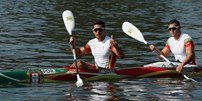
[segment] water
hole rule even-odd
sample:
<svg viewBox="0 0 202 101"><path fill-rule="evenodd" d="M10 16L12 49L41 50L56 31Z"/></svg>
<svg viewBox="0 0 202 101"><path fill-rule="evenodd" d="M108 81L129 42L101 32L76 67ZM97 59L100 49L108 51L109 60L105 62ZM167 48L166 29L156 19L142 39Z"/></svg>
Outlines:
<svg viewBox="0 0 202 101"><path fill-rule="evenodd" d="M126 57L124 60L119 59L117 63L118 68L125 67L143 65L160 60L149 50L147 46L124 34L121 28L123 22L128 21L132 23L143 33L146 40L150 43L155 44L161 48L164 46L165 42L169 36L166 25L169 20L176 18L181 22L182 27L182 31L188 33L194 40L196 47L197 64L202 65L202 59L202 46L201 42L202 38L202 27L201 23L202 15L202 4L201 0L149 0L125 0L127 1L119 0L87 0L30 0L1 0L0 9L0 37L0 61L1 63L0 70L9 69L47 68L50 67L60 67L64 65L70 65L73 61L72 54L67 43L69 36L64 26L61 15L64 10L69 9L74 13L76 23L74 33L77 37L77 45L80 46L84 45L88 40L94 37L91 30L92 21L95 19L103 19L106 23L107 28L106 29L109 35L113 34L119 45L123 47ZM79 101L86 100L90 101L103 100L118 100L122 101L139 100L160 100L165 101L170 100L174 101L183 100L200 100L202 99L200 94L202 89L201 86L192 82L186 82L178 79L162 78L147 78L143 79L125 79L113 81L103 81L85 83L84 87L77 88L73 82L48 83L33 85L29 84L23 85L1 85L0 92L0 96L1 100L18 100L23 101L37 100L41 101L48 100L53 101L60 100ZM92 62L92 57L88 55L82 60ZM201 78L195 78L200 82L202 82ZM168 59L173 60L172 54Z"/></svg>

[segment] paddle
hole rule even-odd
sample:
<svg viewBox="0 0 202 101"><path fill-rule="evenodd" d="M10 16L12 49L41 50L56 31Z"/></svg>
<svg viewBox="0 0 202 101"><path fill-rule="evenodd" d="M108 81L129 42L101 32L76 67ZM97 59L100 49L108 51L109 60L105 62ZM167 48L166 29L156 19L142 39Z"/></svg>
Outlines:
<svg viewBox="0 0 202 101"><path fill-rule="evenodd" d="M73 14L70 10L66 10L62 13L62 17L66 28L70 36L72 36L72 30L74 29L75 23ZM77 61L75 49L74 43L72 46L72 50L73 56L76 66L77 80L76 84L78 88L79 87L83 85L83 82L79 75L78 66L77 65Z"/></svg>
<svg viewBox="0 0 202 101"><path fill-rule="evenodd" d="M144 38L142 34L137 27L136 27L132 24L128 22L124 22L122 25L122 29L126 34L135 39L139 41L145 43L143 44L150 45L148 43ZM157 54L161 56L159 57L161 57L172 66L175 67L175 65L171 62L163 55L156 49L154 49ZM189 80L191 80L195 82L197 82L197 81L193 79L188 77L184 74L181 73L184 77L185 78Z"/></svg>

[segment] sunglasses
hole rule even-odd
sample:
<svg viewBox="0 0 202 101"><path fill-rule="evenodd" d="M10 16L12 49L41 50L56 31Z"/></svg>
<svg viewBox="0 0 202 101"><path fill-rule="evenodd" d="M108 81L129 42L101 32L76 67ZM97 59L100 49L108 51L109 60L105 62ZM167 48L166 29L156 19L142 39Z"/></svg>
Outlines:
<svg viewBox="0 0 202 101"><path fill-rule="evenodd" d="M172 27L168 28L169 31L178 29L180 27L178 26L174 26L176 27Z"/></svg>
<svg viewBox="0 0 202 101"><path fill-rule="evenodd" d="M92 30L96 32L98 31L100 32L106 29L102 28L96 28Z"/></svg>

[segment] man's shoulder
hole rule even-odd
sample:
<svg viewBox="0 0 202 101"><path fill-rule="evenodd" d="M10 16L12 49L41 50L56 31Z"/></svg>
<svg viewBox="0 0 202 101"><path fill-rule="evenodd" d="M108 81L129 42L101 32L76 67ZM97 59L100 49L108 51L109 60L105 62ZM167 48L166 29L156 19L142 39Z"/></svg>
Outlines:
<svg viewBox="0 0 202 101"><path fill-rule="evenodd" d="M192 37L190 35L186 33L182 33L182 36L187 37Z"/></svg>
<svg viewBox="0 0 202 101"><path fill-rule="evenodd" d="M96 38L92 38L94 39L89 40L87 44L91 46L92 45L96 44L98 41Z"/></svg>
<svg viewBox="0 0 202 101"><path fill-rule="evenodd" d="M192 40L191 36L185 33L183 33L182 36L183 39L186 40Z"/></svg>
<svg viewBox="0 0 202 101"><path fill-rule="evenodd" d="M96 42L98 40L95 38L91 39L90 38L89 42Z"/></svg>

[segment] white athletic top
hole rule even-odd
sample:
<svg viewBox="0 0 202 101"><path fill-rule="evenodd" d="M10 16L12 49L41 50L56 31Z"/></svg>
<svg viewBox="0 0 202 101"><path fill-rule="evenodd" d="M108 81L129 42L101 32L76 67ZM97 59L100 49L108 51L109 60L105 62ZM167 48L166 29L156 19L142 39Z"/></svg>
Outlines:
<svg viewBox="0 0 202 101"><path fill-rule="evenodd" d="M168 39L166 44L169 45L171 51L174 55L176 60L182 61L181 62L185 60L186 56L185 47L186 42L192 40L192 39L188 34L182 33L179 39L177 40L174 39L174 37L171 37Z"/></svg>
<svg viewBox="0 0 202 101"><path fill-rule="evenodd" d="M96 38L92 39L87 43L90 47L92 54L94 57L95 65L97 65L99 67L107 68L109 60L110 54L111 56L112 51L110 47L110 37L108 36L107 35L103 41L98 41L98 39Z"/></svg>

